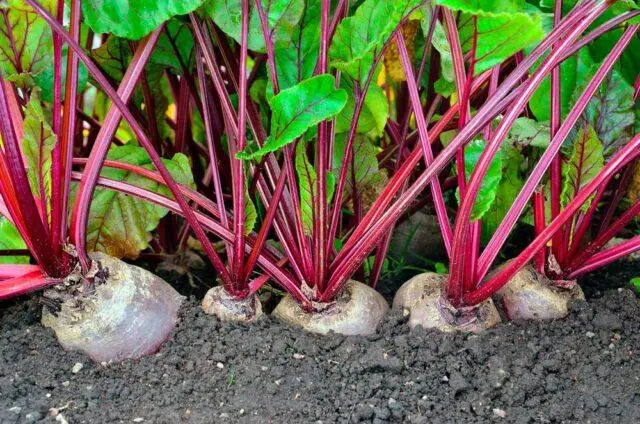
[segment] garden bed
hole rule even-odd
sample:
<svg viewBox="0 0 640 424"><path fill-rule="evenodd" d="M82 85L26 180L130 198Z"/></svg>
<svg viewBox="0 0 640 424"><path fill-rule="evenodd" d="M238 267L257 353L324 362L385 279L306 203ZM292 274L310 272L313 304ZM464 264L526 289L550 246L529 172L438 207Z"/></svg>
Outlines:
<svg viewBox="0 0 640 424"><path fill-rule="evenodd" d="M70 423L95 422L201 423L220 422L305 422L476 422L483 420L510 422L638 422L640 418L640 310L636 296L623 287L639 268L639 262L623 262L592 275L586 283L590 302L573 304L571 316L564 320L546 323L505 323L480 335L444 334L419 328L410 332L403 317L393 313L386 319L379 334L373 337L316 336L286 326L269 317L249 327L221 323L202 313L194 297L184 304L181 323L158 355L120 364L95 365L79 354L65 352L56 342L52 333L39 323L40 309L35 298L23 298L0 307L0 419L1 423L55 421L56 412Z"/></svg>

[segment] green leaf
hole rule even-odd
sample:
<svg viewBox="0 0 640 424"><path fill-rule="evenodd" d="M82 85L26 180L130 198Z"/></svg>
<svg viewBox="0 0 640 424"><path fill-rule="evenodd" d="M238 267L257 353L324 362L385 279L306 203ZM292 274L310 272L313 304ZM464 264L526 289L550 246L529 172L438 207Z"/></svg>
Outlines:
<svg viewBox="0 0 640 424"><path fill-rule="evenodd" d="M633 87L627 83L619 72L615 70L609 73L588 104L581 118L584 124L591 125L603 146L603 153L606 158L610 156L620 147L630 140L635 122L634 93ZM589 78L585 78L585 82L576 89L576 97L583 91L587 81L598 70L598 65L594 65L589 73Z"/></svg>
<svg viewBox="0 0 640 424"><path fill-rule="evenodd" d="M46 102L53 102L54 79L54 72L53 59L52 59L42 71L34 76L34 80L40 89L40 95L42 100ZM61 61L61 100L64 100L66 81L66 67L68 51L68 46L64 45L62 50ZM78 66L78 76L77 93L81 94L84 90L88 80L88 69L80 62Z"/></svg>
<svg viewBox="0 0 640 424"><path fill-rule="evenodd" d="M167 67L171 69L176 73L181 74L182 70L173 51L168 51L173 48L168 46L169 40L166 34L160 38L159 42L164 39L163 48L155 51L146 67L144 76L150 89L154 108L156 121L161 135L168 131L164 118L169 104L167 83L164 72ZM132 41L112 35L98 48L92 51L92 57L109 77L116 81L122 80L128 68L134 54L135 45ZM140 81L133 94L133 103L143 110L142 104L146 102ZM133 133L126 122L121 122L120 127L130 135L124 139L134 138ZM185 42L182 30L171 34L176 34L176 41ZM111 102L106 102L104 110L104 116ZM117 134L120 138L123 134ZM170 22L169 28L173 27Z"/></svg>
<svg viewBox="0 0 640 424"><path fill-rule="evenodd" d="M580 189L592 180L601 171L604 166L603 147L593 127L585 125L579 129L577 138L573 145L573 150L568 162L563 163L563 189L561 195L561 202L563 208L573 199ZM588 209L590 202L586 202L582 209Z"/></svg>
<svg viewBox="0 0 640 424"><path fill-rule="evenodd" d="M288 89L281 91L277 96L273 97L270 103L272 109L271 128L270 135L261 148L253 152L246 151L240 152L235 156L242 159L253 159L261 157L267 153L275 151L292 142L303 134L310 128L322 121L333 117L341 111L347 102L347 95L344 89L336 89L334 77L326 73L306 80Z"/></svg>
<svg viewBox="0 0 640 424"><path fill-rule="evenodd" d="M366 0L359 6L354 15L344 19L338 26L329 51L332 65L355 80L364 82L372 66L374 58L380 51L389 37L403 19L415 8L420 4L421 0Z"/></svg>
<svg viewBox="0 0 640 424"><path fill-rule="evenodd" d="M268 26L272 33L272 38L276 46L287 45L302 15L305 6L303 0L261 0L262 6L267 17ZM241 39L242 9L242 0L210 0L203 6L202 10L209 15L220 29L239 43ZM250 11L248 41L248 49L256 51L265 52L264 38L258 13L252 0L250 4Z"/></svg>
<svg viewBox="0 0 640 424"><path fill-rule="evenodd" d="M636 294L636 295L640 294L640 277L635 277L631 279L629 283L631 287Z"/></svg>
<svg viewBox="0 0 640 424"><path fill-rule="evenodd" d="M97 188L91 205L87 233L87 244L90 249L104 252L115 257L126 257L134 260L142 249L147 248L151 230L156 228L161 218L168 213L166 209L124 194L112 190ZM103 177L128 183L154 192L172 198L169 188L125 170L106 168L100 173ZM143 148L131 145L111 147L107 159L137 165L149 169L154 169L151 160ZM178 183L194 188L193 178L188 158L181 154L177 154L170 160L163 158L163 162Z"/></svg>
<svg viewBox="0 0 640 424"><path fill-rule="evenodd" d="M314 200L316 197L315 192L317 177L314 169L307 156L305 143L299 142L296 149L295 165L299 183L301 218L305 234L311 235L314 223L313 218L313 210ZM335 178L333 174L328 173L326 182L327 192L327 203L332 198L335 188Z"/></svg>
<svg viewBox="0 0 640 424"><path fill-rule="evenodd" d="M4 77L14 81L24 81L27 75L36 75L52 64L53 58L52 34L48 24L23 0L5 0L0 2L0 71ZM39 2L49 13L55 13L57 1L51 0L44 0Z"/></svg>
<svg viewBox="0 0 640 424"><path fill-rule="evenodd" d="M245 235L251 234L254 228L258 218L258 214L256 208L250 195L249 194L247 189L245 188L244 204L245 208L244 212L245 216Z"/></svg>
<svg viewBox="0 0 640 424"><path fill-rule="evenodd" d="M515 0L437 0L435 3L456 11L462 12L458 20L458 28L461 46L464 53L470 52L472 47L474 30L474 18L477 23L477 43L475 69L475 73L478 74L502 62L509 57L542 39L544 35L541 13L537 13L523 2ZM437 33L438 38L434 40L434 45L443 56L443 74L451 76L448 80L452 81L453 73L451 55L448 43L445 48L442 38L444 34L444 30L440 28Z"/></svg>
<svg viewBox="0 0 640 424"><path fill-rule="evenodd" d="M35 196L49 204L51 193L51 175L52 159L51 154L56 143L56 137L51 127L48 123L41 105L37 91L34 91L28 104L25 113L25 117L23 125L24 133L24 137L22 143L23 152L27 162L27 173L32 190Z"/></svg>
<svg viewBox="0 0 640 424"><path fill-rule="evenodd" d="M150 33L166 21L175 16L182 15L192 12L202 4L203 0L164 0L160 1L140 0L85 0L81 2L84 21L91 27L94 32L99 34L106 33L114 34L127 39L138 40Z"/></svg>
<svg viewBox="0 0 640 424"><path fill-rule="evenodd" d="M303 2L305 5L299 22L291 35L291 44L280 46L275 49L275 60L279 86L280 90L287 89L308 78L312 77L318 59L320 42L320 2L308 0ZM269 81L268 94L268 98L272 97L273 90L271 81Z"/></svg>
<svg viewBox="0 0 640 424"><path fill-rule="evenodd" d="M365 185L370 185L374 184L380 180L380 175L379 164L377 158L378 148L367 137L361 136L356 136L353 145L355 180L357 187L360 188ZM333 159L333 171L335 176L338 176L340 172L343 158L345 154L347 134L338 134L335 139ZM353 191L353 180L350 176L345 187L345 192ZM349 161L348 171L347 175L351 176L351 161Z"/></svg>
<svg viewBox="0 0 640 424"><path fill-rule="evenodd" d="M522 147L531 146L544 149L549 145L550 139L550 130L548 122L542 123L526 117L521 117L516 119L512 126L508 135L507 134L507 139L511 144L520 146Z"/></svg>
<svg viewBox="0 0 640 424"><path fill-rule="evenodd" d="M483 229L482 234L483 241L487 241L494 233L510 208L524 184L520 166L526 159L519 150L506 144L501 150L504 160L502 160L502 176L496 192L495 199L484 216L482 222Z"/></svg>
<svg viewBox="0 0 640 424"><path fill-rule="evenodd" d="M171 19L166 25L165 29L162 33L150 58L150 64L155 65L161 68L170 68L175 74L184 75L184 69L191 69L194 59L194 40L188 25L176 19Z"/></svg>
<svg viewBox="0 0 640 424"><path fill-rule="evenodd" d="M0 250L26 249L27 247L17 229L9 220L2 216L0 216ZM29 264L29 256L0 256L0 264Z"/></svg>
<svg viewBox="0 0 640 424"><path fill-rule="evenodd" d="M601 62L612 49L629 25L640 23L640 17L636 16L635 18L625 21L625 24L617 27L601 35L591 42L588 47L589 51L596 62ZM619 59L617 68L628 84L633 84L638 74L640 74L640 38L636 36L630 42ZM637 11L638 7L633 1L617 1L607 10L591 25L590 30L623 13L630 11Z"/></svg>
<svg viewBox="0 0 640 424"><path fill-rule="evenodd" d="M362 134L367 134L371 136L378 136L382 134L386 125L389 114L389 103L383 90L378 85L372 84L366 94L363 107L357 125L357 133ZM335 129L336 133L348 132L354 117L355 106L355 100L353 94L354 90L353 83L346 79L341 79L341 88L345 88L347 95L347 102L345 106L336 118Z"/></svg>
<svg viewBox="0 0 640 424"><path fill-rule="evenodd" d="M474 221L481 219L490 208L495 200L499 185L502 178L502 152L499 150L493 159L483 180L472 210L471 216L471 220ZM465 172L468 180L469 179L479 160L481 154L486 146L486 142L481 137L477 137L466 145L465 150ZM456 190L456 197L459 202L459 190Z"/></svg>
<svg viewBox="0 0 640 424"><path fill-rule="evenodd" d="M561 113L563 117L567 115L572 105L572 98L577 86L583 83L594 62L589 53L588 48L583 48L577 54L570 57L561 63L560 68L561 104ZM551 78L547 75L529 101L529 106L533 114L538 121L550 121ZM547 18L545 21L545 27L553 25L551 21ZM537 65L532 69L532 73L541 62L540 60Z"/></svg>

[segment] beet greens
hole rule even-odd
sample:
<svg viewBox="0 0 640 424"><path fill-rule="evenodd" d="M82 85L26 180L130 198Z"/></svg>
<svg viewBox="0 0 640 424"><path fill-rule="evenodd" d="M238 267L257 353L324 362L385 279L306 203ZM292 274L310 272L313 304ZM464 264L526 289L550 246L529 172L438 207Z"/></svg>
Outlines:
<svg viewBox="0 0 640 424"><path fill-rule="evenodd" d="M640 235L635 234L616 246L608 245L615 236L633 232L640 205L634 186L638 172L639 10L633 1L546 1L386 0L342 1L279 0L165 1L158 7L126 2L10 0L0 5L4 20L0 27L0 136L0 206L3 255L22 262L28 253L38 265L0 264L0 298L51 285L68 275L78 261L85 274L90 268L89 251L100 250L118 257L168 258L195 249L207 257L228 295L245 300L271 281L283 288L308 311L319 310L335 301L351 278L375 285L384 275L393 227L408 214L430 204L437 218L449 263L446 301L455 308L471 306L489 298L531 260L538 271L561 284L640 249ZM510 235L530 229L533 235L514 255ZM514 257L496 273L489 273L501 261Z"/></svg>

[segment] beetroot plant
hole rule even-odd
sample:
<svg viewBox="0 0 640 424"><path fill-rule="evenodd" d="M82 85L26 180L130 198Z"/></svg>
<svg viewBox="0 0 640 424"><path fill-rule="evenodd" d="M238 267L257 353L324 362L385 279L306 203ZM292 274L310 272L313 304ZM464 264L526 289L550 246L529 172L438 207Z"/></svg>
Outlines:
<svg viewBox="0 0 640 424"><path fill-rule="evenodd" d="M119 94L77 43L84 37L88 41L94 36L83 31L79 1L71 2L68 30L63 29L64 2L51 2L45 5L34 2L11 1L0 6L3 15L0 70L0 176L0 188L3 238L10 249L4 252L0 288L0 299L40 289L47 289L42 296L44 324L54 329L59 340L64 347L83 351L96 361L134 358L156 351L173 328L182 298L167 283L145 270L125 263L112 256L113 251L124 257L140 247L134 244L149 232L166 211L130 201L122 192L95 190L96 181L86 182L89 172L100 173L103 163L88 165L85 173L73 172L74 156L84 151L107 150L120 117L113 112L108 113L96 136L86 138L87 121L96 124L82 112L82 105L87 99L84 87L87 69L103 92L123 108L123 102L119 96L129 97L161 34L157 31L138 44ZM176 181L190 182L191 174L186 158L178 156L163 162L157 154L150 153L148 157L169 181L167 185L180 194ZM141 157L141 148L129 144L110 151L113 156L123 157L123 162L114 161L113 165L125 170ZM128 179L126 175L105 171L105 175L130 183L132 189L162 192L158 185L152 186ZM23 262L26 255L32 256L35 266ZM72 180L83 178L79 187L72 186ZM131 237L119 237L129 231L139 231ZM95 252L87 253L87 242L92 243ZM179 195L179 203L188 209L186 203ZM72 48L63 49L63 42ZM78 66L81 59L86 68Z"/></svg>
<svg viewBox="0 0 640 424"><path fill-rule="evenodd" d="M429 3L420 1L196 0L135 4L125 1L64 1L11 0L0 4L0 72L1 197L3 263L0 267L0 298L46 287L44 322L54 328L64 346L83 349L96 359L138 356L156 349L173 326L180 298L159 278L114 258L161 258L188 265L195 249L207 257L220 283L205 295L203 309L225 321L248 322L263 314L257 294L270 281L287 292L273 314L289 322L319 333L372 334L389 305L374 289L383 272L394 226L408 214L429 203L434 209L449 260L449 274L420 274L397 293L393 306L408 311L411 325L476 331L500 321L491 298L498 292L512 318L561 316L570 297L581 296L574 278L640 248L638 236L612 247L609 242L635 219L640 207L634 190L640 139L637 133L638 60L638 11L631 1L544 2L440 0ZM510 233L531 226L533 237L511 261L495 266L514 250L506 247ZM97 325L116 315L119 325ZM91 348L79 342L88 338L98 340Z"/></svg>
<svg viewBox="0 0 640 424"><path fill-rule="evenodd" d="M424 175L432 179L448 159L456 158L459 206L451 234L445 227L443 237L450 239L450 276L424 274L415 278L400 289L393 304L411 311L411 322L448 330L458 326L473 332L494 324L499 318L490 297L497 292L502 296L510 318L552 318L566 314L569 299L582 296L574 281L568 281L586 270L612 261L635 248L635 239L624 243L619 247L595 254L638 213L632 206L613 222L626 185L616 182L612 193L610 184L636 158L638 137L634 137L633 89L613 67L626 48L633 41L638 28L634 23L620 32L600 64L590 57L588 47L593 40L637 17L637 12L617 9L599 26L591 26L607 11L607 3L583 2L562 16L562 2L557 2L549 33L527 54L516 54L515 67L506 74L506 63L491 67L483 54L502 45L483 45L483 29L494 28L485 20L489 18L485 6L474 8L461 2L439 2L448 8L443 8L443 29L448 41L455 91L461 105L456 134ZM531 201L535 237L519 255L492 273L488 273L518 219ZM574 97L561 95L561 65L577 55L577 61L586 68L581 76L586 82L575 89ZM472 109L469 93L484 71L490 76L484 103L476 107L475 115L468 115ZM536 269L520 270L535 257ZM530 119L532 110L536 117L549 117L549 123ZM594 218L605 208L604 218L594 219L599 228L593 231ZM516 22L516 15L508 18L509 9L503 9L503 18ZM456 21L450 10L462 10ZM602 105L613 103L613 111ZM541 53L550 50L540 63ZM591 31L581 38L578 37L591 27ZM542 180L549 169L548 182ZM612 196L608 206L603 200ZM544 112L541 105L551 105Z"/></svg>

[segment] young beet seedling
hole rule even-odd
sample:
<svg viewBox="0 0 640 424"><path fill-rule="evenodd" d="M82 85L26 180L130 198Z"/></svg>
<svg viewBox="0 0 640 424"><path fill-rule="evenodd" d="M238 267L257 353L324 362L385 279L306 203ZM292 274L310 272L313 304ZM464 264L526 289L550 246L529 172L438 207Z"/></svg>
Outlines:
<svg viewBox="0 0 640 424"><path fill-rule="evenodd" d="M578 91L579 96L564 119L560 120L558 77L558 65L600 35L637 16L637 12L624 13L594 29L581 39L577 38L608 8L606 3L582 2L561 20L558 6L554 28L527 57L499 84L500 68L494 68L487 98L471 119L464 117L464 108L468 108L468 93L473 84L473 67L480 51L481 15L473 18L469 69L465 77L464 62L457 29L449 11L444 11L444 22L452 53L458 96L463 107L458 124L458 133L436 159L437 167L426 172L426 180L457 153L460 203L451 240L450 277L425 274L415 277L398 291L393 305L409 310L411 324L448 330L458 329L477 331L495 324L500 319L490 297L497 292L501 296L509 318L555 318L566 314L568 301L582 295L575 282L566 282L585 271L616 259L636 248L637 240L633 239L616 248L594 255L608 240L638 214L635 204L611 225L611 217L603 220L601 233L584 246L584 236L611 180L638 156L639 136L612 140L625 147L614 147L608 162L604 163L602 144L592 126L603 125L602 120L610 118L600 114L598 122L593 122L595 103L589 102L608 75L612 79L612 67L638 31L638 24L629 26L601 63L597 65L588 84ZM509 164L500 165L500 155L513 161L512 146L505 140L515 128L514 124L544 79L551 75L551 140L535 164L536 155L530 153L533 166L525 183L510 187L512 200L506 204L484 250L480 252L481 222L496 218L487 214L499 190L501 169L509 169ZM489 275L490 268L528 202L532 197L534 206L535 238L522 253ZM551 212L550 223L546 223L543 190L537 188L550 166ZM562 170L552 168L563 163L560 148L577 123L579 128L573 142L573 151ZM529 76L525 74L540 57L540 53L551 47L550 53ZM536 269L520 270L535 256ZM495 131L491 126L491 121L505 110ZM554 236L551 252L546 252L546 244ZM476 144L480 143L480 154L471 155ZM612 196L622 196L624 188L618 188ZM616 206L605 213L614 215ZM623 126L616 135L623 138ZM543 278L538 271L554 280Z"/></svg>

